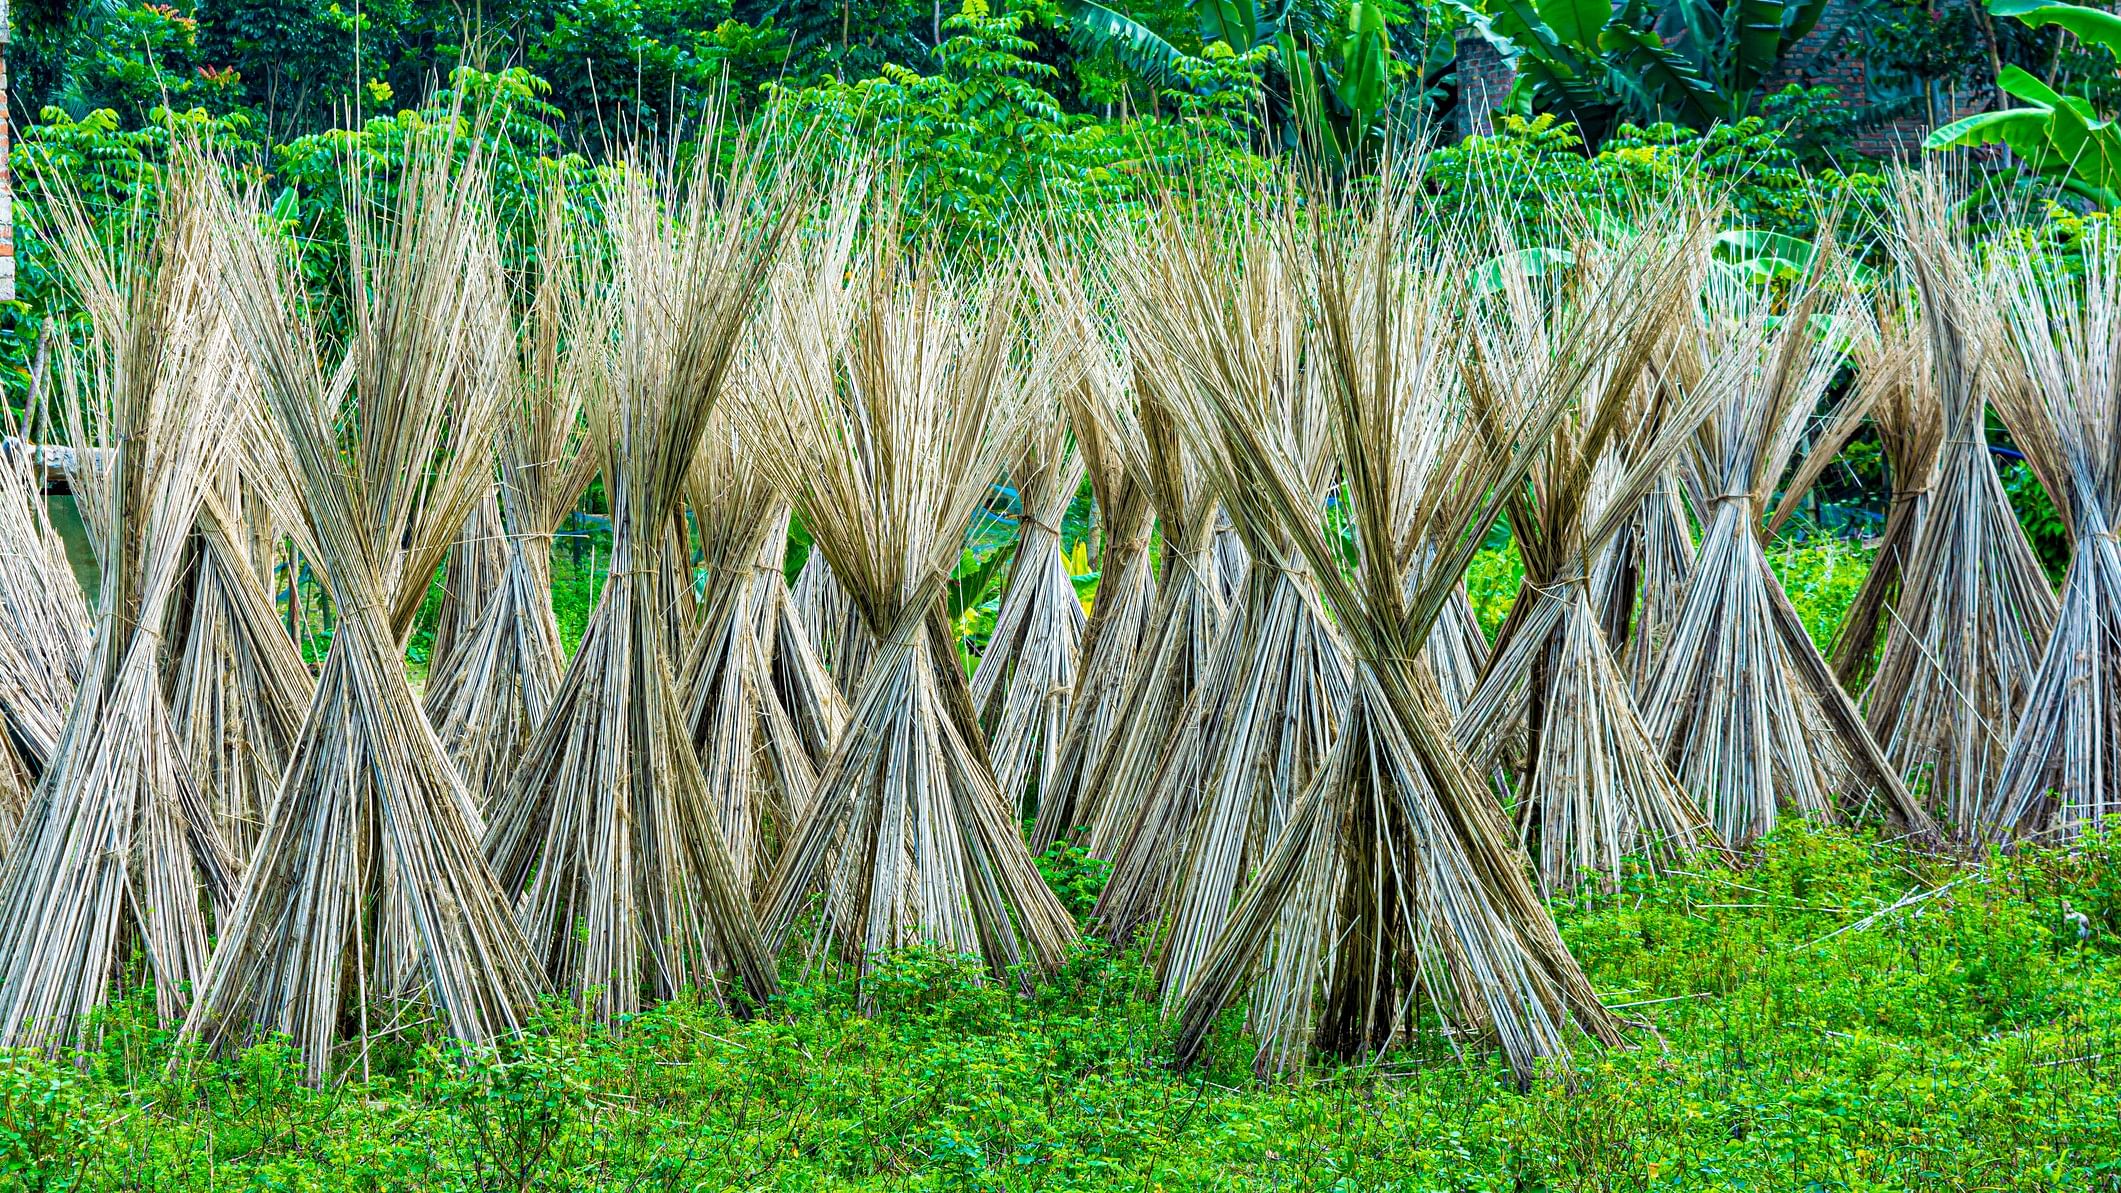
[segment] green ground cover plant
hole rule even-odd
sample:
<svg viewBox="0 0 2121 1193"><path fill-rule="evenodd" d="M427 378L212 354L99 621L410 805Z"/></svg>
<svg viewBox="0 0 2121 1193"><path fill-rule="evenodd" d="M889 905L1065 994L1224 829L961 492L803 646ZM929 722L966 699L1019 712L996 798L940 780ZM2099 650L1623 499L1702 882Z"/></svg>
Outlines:
<svg viewBox="0 0 2121 1193"><path fill-rule="evenodd" d="M410 1048L361 1057L337 1087L305 1089L292 1053L268 1044L220 1061L172 1054L146 1003L126 1002L107 1018L103 1046L72 1065L19 1055L0 1061L0 1181L21 1189L1390 1189L2112 1189L2121 1162L2121 839L2097 838L2074 855L2040 850L1946 863L1862 833L1785 828L1764 841L1744 869L1698 868L1579 897L1561 908L1563 931L1604 995L1635 1023L1633 1047L1586 1055L1577 1069L1519 1088L1483 1050L1430 1043L1374 1066L1319 1070L1294 1084L1255 1084L1233 1016L1199 1070L1168 1068L1149 976L1134 959L1089 942L1059 977L1028 999L980 978L965 961L920 953L892 957L873 978L874 1008L858 1011L852 976L831 967L791 974L785 996L760 1016L740 1021L694 999L670 1003L607 1033L555 1010L528 1037L469 1063L441 1050ZM1063 857L1048 859L1049 878L1068 883Z"/></svg>

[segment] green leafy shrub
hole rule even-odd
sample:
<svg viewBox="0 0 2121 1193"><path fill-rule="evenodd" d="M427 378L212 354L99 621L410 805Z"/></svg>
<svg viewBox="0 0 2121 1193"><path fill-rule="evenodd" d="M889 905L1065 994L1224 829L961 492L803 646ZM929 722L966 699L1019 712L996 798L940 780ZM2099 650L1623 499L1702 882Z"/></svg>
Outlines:
<svg viewBox="0 0 2121 1193"><path fill-rule="evenodd" d="M1092 856L1082 846L1058 840L1035 860L1041 875L1070 913L1080 922L1084 922L1109 879L1110 862Z"/></svg>
<svg viewBox="0 0 2121 1193"><path fill-rule="evenodd" d="M1559 215L1585 210L1624 214L1634 203L1686 191L1700 191L1727 200L1731 225L1807 238L1816 233L1818 211L1836 199L1877 200L1883 193L1882 177L1868 172L1844 173L1835 168L1809 172L1800 153L1816 152L1786 129L1757 116L1699 131L1667 122L1644 127L1621 124L1594 154L1586 155L1578 130L1549 113L1534 117L1502 116L1495 135L1472 138L1429 155L1425 177L1446 210L1481 210L1513 216L1528 230L1551 226Z"/></svg>
<svg viewBox="0 0 2121 1193"><path fill-rule="evenodd" d="M1523 581L1523 562L1512 546L1499 549L1485 549L1475 554L1466 577L1467 594L1477 619L1491 643L1516 600Z"/></svg>
<svg viewBox="0 0 2121 1193"><path fill-rule="evenodd" d="M874 959L866 985L849 964L792 962L785 998L752 1019L733 1018L708 999L682 997L605 1032L556 1007L523 1039L468 1057L446 1047L377 1047L334 1089L305 1089L283 1044L168 1064L167 1039L127 1062L97 1053L84 1068L21 1057L0 1061L0 1155L10 1187L96 1189L1074 1188L1649 1189L2105 1189L2121 1144L2121 844L2096 836L2073 854L2033 847L1965 862L1930 857L1861 833L1787 823L1734 868L1698 861L1679 874L1627 876L1615 892L1583 891L1557 908L1563 934L1600 994L1636 1024L1633 1048L1581 1051L1572 1074L1520 1089L1482 1048L1425 1038L1370 1067L1328 1068L1268 1087L1250 1079L1240 1011L1217 1030L1205 1069L1173 1071L1150 973L1137 957L1092 940L1028 995L971 960L918 950Z"/></svg>
<svg viewBox="0 0 2121 1193"><path fill-rule="evenodd" d="M1767 559L1816 645L1823 651L1830 645L1871 564L1869 549L1846 540L1821 537L1799 543L1790 539L1769 548Z"/></svg>

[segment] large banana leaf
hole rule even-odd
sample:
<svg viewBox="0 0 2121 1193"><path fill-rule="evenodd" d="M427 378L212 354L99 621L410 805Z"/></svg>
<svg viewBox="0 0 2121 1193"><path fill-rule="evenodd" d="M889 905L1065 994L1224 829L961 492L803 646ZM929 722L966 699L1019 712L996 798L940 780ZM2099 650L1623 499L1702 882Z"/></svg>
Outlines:
<svg viewBox="0 0 2121 1193"><path fill-rule="evenodd" d="M1805 0L1805 2L1790 7L1787 27L1784 39L1785 46L1793 47L1811 32L1816 27L1828 4L1828 0Z"/></svg>
<svg viewBox="0 0 2121 1193"><path fill-rule="evenodd" d="M1750 94L1784 54L1788 6L1777 0L1739 0L1730 9L1736 16L1737 29L1730 56L1732 88L1739 93Z"/></svg>
<svg viewBox="0 0 2121 1193"><path fill-rule="evenodd" d="M2036 139L2043 135L2039 130L2050 114L2046 108L2023 108L1978 113L1936 128L1925 137L1923 147L1928 150L1996 144L2008 144L2014 147L2029 136Z"/></svg>
<svg viewBox="0 0 2121 1193"><path fill-rule="evenodd" d="M1622 24L1618 19L1608 25L1601 35L1601 45L1612 57L1615 80L1651 112L1694 127L1705 127L1728 116L1729 106L1725 99L1706 83L1687 60L1664 46L1652 31Z"/></svg>
<svg viewBox="0 0 2121 1193"><path fill-rule="evenodd" d="M1357 139L1367 132L1371 124L1384 109L1389 99L1391 50L1385 15L1380 5L1366 0L1356 0L1350 5L1347 23L1338 47L1340 70L1335 90L1343 105L1351 112Z"/></svg>
<svg viewBox="0 0 2121 1193"><path fill-rule="evenodd" d="M2012 17L2032 27L2055 26L2066 29L2083 41L2121 53L2121 16L2097 9L2046 0L1991 0L1987 8L1994 15Z"/></svg>
<svg viewBox="0 0 2121 1193"><path fill-rule="evenodd" d="M2092 123L2073 107L2065 105L2053 109L2047 128L2048 139L2056 156L2067 163L2070 175L2092 193L2109 197L2121 188L2121 134L2109 123ZM2102 204L2112 206L2112 198L2104 198Z"/></svg>
<svg viewBox="0 0 2121 1193"><path fill-rule="evenodd" d="M1068 18L1068 37L1083 51L1093 53L1109 49L1123 66L1158 90L1188 90L1190 85L1179 67L1185 56L1160 36L1143 25L1091 0L1063 0L1063 10Z"/></svg>
<svg viewBox="0 0 2121 1193"><path fill-rule="evenodd" d="M1309 144L1301 146L1323 154L1330 162L1344 161L1345 149L1318 83L1318 71L1311 54L1299 44L1293 35L1284 30L1276 38L1277 52L1289 82L1291 102L1295 117L1292 131Z"/></svg>
<svg viewBox="0 0 2121 1193"><path fill-rule="evenodd" d="M1220 40L1239 54L1248 51L1257 45L1261 28L1256 0L1196 0L1196 12L1201 40L1204 45Z"/></svg>
<svg viewBox="0 0 2121 1193"><path fill-rule="evenodd" d="M1538 0L1536 11L1539 19L1560 42L1582 50L1595 52L1599 33L1613 17L1612 0Z"/></svg>
<svg viewBox="0 0 2121 1193"><path fill-rule="evenodd" d="M1938 128L1923 141L1926 149L1999 143L2007 144L2027 168L2069 185L2072 190L2110 208L2121 193L2121 133L2111 121L2101 121L2082 98L2061 95L2039 79L2018 68L2008 67L1998 75L1999 88L2032 106L1971 116Z"/></svg>

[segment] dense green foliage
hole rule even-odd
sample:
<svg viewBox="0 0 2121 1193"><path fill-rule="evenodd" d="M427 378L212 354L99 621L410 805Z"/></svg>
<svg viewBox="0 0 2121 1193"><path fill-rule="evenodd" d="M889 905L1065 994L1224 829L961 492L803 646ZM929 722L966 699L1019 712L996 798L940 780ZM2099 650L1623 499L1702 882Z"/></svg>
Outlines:
<svg viewBox="0 0 2121 1193"><path fill-rule="evenodd" d="M2121 205L2121 127L2114 124L2113 112L2100 112L2089 95L2067 95L2047 81L2013 64L1998 73L1997 87L2024 106L1970 115L1935 130L1925 142L1931 148L2006 143L2030 171L2106 209ZM2084 46L2111 55L2121 50L2121 16L2096 8L2037 0L1989 0L1990 11L2036 28L2052 26L2069 31Z"/></svg>
<svg viewBox="0 0 2121 1193"><path fill-rule="evenodd" d="M1957 867L1850 834L1789 829L1766 841L1750 866L1645 879L1562 907L1562 927L1601 992L1638 1022L1633 1049L1586 1054L1576 1074L1521 1090L1477 1048L1460 1058L1435 1040L1377 1067L1321 1072L1289 1086L1257 1087L1232 1022L1205 1069L1177 1073L1166 1066L1150 976L1133 960L1090 944L1056 980L1025 999L944 957L894 957L873 980L874 1007L859 1010L850 976L832 969L793 981L783 1002L748 1022L685 1000L639 1016L615 1039L558 1012L529 1037L473 1064L423 1048L372 1053L338 1089L302 1089L289 1052L267 1045L225 1060L182 1059L174 1066L147 1006L131 1002L108 1018L104 1045L77 1068L23 1056L0 1061L0 1167L16 1187L36 1189L807 1189L1306 1188L1480 1190L1723 1187L1763 1189L2109 1189L2121 1151L2121 841L2096 841L2074 856L2034 851Z"/></svg>

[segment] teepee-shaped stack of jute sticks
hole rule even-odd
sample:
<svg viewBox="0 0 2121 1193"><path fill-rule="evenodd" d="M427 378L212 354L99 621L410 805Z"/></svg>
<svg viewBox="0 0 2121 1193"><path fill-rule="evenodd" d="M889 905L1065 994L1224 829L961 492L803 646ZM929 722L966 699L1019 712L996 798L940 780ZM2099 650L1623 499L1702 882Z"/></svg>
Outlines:
<svg viewBox="0 0 2121 1193"><path fill-rule="evenodd" d="M1087 802L1082 785L1106 743L1112 739L1128 700L1130 678L1147 643L1157 602L1157 581L1150 549L1155 517L1144 437L1129 395L1131 383L1124 358L1085 291L1079 262L1053 261L1039 275L1050 333L1074 343L1076 384L1063 391L1076 443L1092 486L1098 533L1096 594L1084 628L1074 688L1051 774L1041 785L1030 844L1040 851L1082 826L1078 812Z"/></svg>
<svg viewBox="0 0 2121 1193"><path fill-rule="evenodd" d="M519 895L518 913L534 949L555 985L609 1022L685 988L720 990L733 977L753 999L777 989L777 970L764 949L686 724L670 624L686 620L671 597L673 535L687 479L748 318L786 242L794 196L762 172L746 148L734 178L715 178L704 158L676 182L631 174L614 187L603 216L612 240L613 361L609 401L593 415L603 423L613 534L609 579L542 727L490 812L486 851L505 888Z"/></svg>
<svg viewBox="0 0 2121 1193"><path fill-rule="evenodd" d="M689 481L706 588L701 604L702 623L685 660L680 688L688 700L685 716L722 829L739 887L751 896L765 885L789 827L814 796L816 776L846 716L836 685L807 645L806 632L794 614L781 568L789 512L776 487L751 461L735 414L726 406L710 424Z"/></svg>
<svg viewBox="0 0 2121 1193"><path fill-rule="evenodd" d="M1098 920L1120 938L1168 915L1169 928L1159 953L1159 978L1168 999L1183 990L1228 916L1236 892L1323 762L1348 700L1349 657L1318 595L1309 560L1291 538L1254 478L1221 453L1203 452L1206 471L1249 561L1208 672L1171 734L1151 784L1117 841L1111 876L1096 906ZM1267 235L1249 254L1230 253L1218 258L1156 256L1115 272L1128 327L1147 349L1208 377L1190 381L1252 404L1246 416L1264 430L1317 506L1331 480L1326 395L1307 328L1300 277L1306 246L1286 236L1299 225L1287 218L1263 229L1240 222L1226 230L1233 244L1246 235ZM1236 298L1228 312L1167 300L1170 293L1196 286ZM1192 268L1238 269L1234 276L1191 276Z"/></svg>
<svg viewBox="0 0 2121 1193"><path fill-rule="evenodd" d="M1708 387L1680 397L1676 408L1648 411L1637 401L1644 372L1672 333L1689 319L1689 288L1671 281L1698 275L1707 250L1702 221L1675 215L1617 244L1585 246L1574 265L1535 276L1519 267L1521 255L1502 255L1502 286L1476 300L1470 313L1474 410L1531 407L1536 396L1573 384L1568 413L1559 420L1510 511L1510 526L1525 572L1518 599L1500 628L1491 666L1456 723L1460 741L1481 761L1497 757L1507 730L1522 727L1527 743L1516 793L1518 822L1548 890L1566 889L1588 878L1617 884L1625 859L1670 862L1715 841L1701 814L1672 777L1647 731L1592 598L1595 567L1707 413ZM1597 309L1610 305L1635 310L1638 321L1625 341L1586 341L1586 332L1606 330Z"/></svg>
<svg viewBox="0 0 2121 1193"><path fill-rule="evenodd" d="M82 674L90 632L89 612L60 538L46 510L43 482L31 447L11 408L0 419L7 433L0 445L0 728L6 733L0 756L0 836L10 839L29 787L48 767ZM48 356L42 388L50 389Z"/></svg>
<svg viewBox="0 0 2121 1193"><path fill-rule="evenodd" d="M226 301L298 474L303 533L341 613L301 735L274 798L238 904L218 924L219 942L184 1027L185 1037L224 1043L284 1032L301 1052L311 1081L330 1078L335 1044L346 1030L363 1037L383 1028L370 1009L395 996L425 1000L444 1033L474 1043L520 1027L543 983L480 849L476 802L443 752L407 682L402 651L421 600L467 514L491 482L491 446L503 404L513 346L481 152L457 145L444 126L408 140L403 161L385 178L357 158L344 165L350 261L346 357L332 364L279 248L230 200L216 232L227 248Z"/></svg>
<svg viewBox="0 0 2121 1193"><path fill-rule="evenodd" d="M1999 299L2009 349L1991 399L2069 528L2073 551L2055 623L2003 764L1984 828L1999 837L2040 835L2068 842L2121 811L2121 317L2121 236L2103 226L2090 229L2083 241L2081 275L2029 254L2002 257L1989 271L1980 292Z"/></svg>
<svg viewBox="0 0 2121 1193"><path fill-rule="evenodd" d="M816 227L798 230L799 247L786 254L731 376L732 395L717 410L691 466L687 486L706 584L701 621L681 671L689 734L698 751L741 890L754 897L770 878L787 834L815 796L817 772L826 761L848 715L838 687L811 645L783 574L791 510L772 477L750 454L745 395L814 357L792 360L787 346L815 338L838 344L845 332L841 294L867 185L858 176L836 190Z"/></svg>
<svg viewBox="0 0 2121 1193"><path fill-rule="evenodd" d="M9 849L35 780L48 766L84 664L89 625L82 593L47 514L42 486L30 461L28 446L19 436L9 435L0 462L0 731L0 857Z"/></svg>
<svg viewBox="0 0 2121 1193"><path fill-rule="evenodd" d="M1927 511L1945 426L1928 332L1917 309L1914 280L1897 275L1875 289L1870 303L1852 310L1848 326L1850 360L1857 374L1851 392L1842 399L1786 485L1767 529L1775 535L1801 508L1814 487L1865 423L1874 428L1892 491L1870 567L1837 628L1828 656L1844 689L1859 694L1874 672L1883 634L1903 586L1903 572Z"/></svg>
<svg viewBox="0 0 2121 1193"><path fill-rule="evenodd" d="M1190 385L1176 361L1137 337L1129 337L1126 351L1132 382L1132 403L1108 391L1104 405L1114 426L1131 426L1132 433L1114 442L1137 454L1139 478L1147 489L1161 535L1157 601L1126 682L1126 692L1110 733L1103 741L1085 740L1080 772L1063 769L1059 780L1065 804L1056 803L1051 818L1043 809L1035 834L1042 839L1077 838L1091 855L1109 861L1149 798L1169 742L1212 666L1226 625L1225 576L1218 545L1216 492L1192 449L1182 443L1170 404L1177 389ZM1110 248L1114 260L1147 249L1126 235Z"/></svg>
<svg viewBox="0 0 2121 1193"><path fill-rule="evenodd" d="M1027 399L1056 389L1055 352L1020 337L1018 280L1005 268L970 290L943 265L909 258L897 247L898 225L884 211L840 296L808 284L776 301L852 304L843 344L820 337L778 346L779 374L745 395L753 404L757 458L783 487L876 646L850 698L851 713L810 805L791 833L764 901L763 926L770 945L785 940L798 915L822 898L820 929L865 969L887 951L920 944L982 956L997 974L1025 964L1046 971L1060 964L1075 927L1035 868L990 769L941 597L968 523L994 476Z"/></svg>
<svg viewBox="0 0 2121 1193"><path fill-rule="evenodd" d="M1694 446L1688 480L1703 523L1699 553L1655 680L1642 694L1642 706L1668 763L1726 842L1742 845L1772 828L1784 811L1827 821L1843 814L1837 800L1859 801L1924 836L1934 831L1929 817L1914 801L1816 648L1769 567L1759 532L1772 492L1840 360L1834 328L1847 318L1822 272L1836 259L1830 243L1820 247L1813 270L1778 300L1725 273L1711 272L1693 346L1672 364L1680 385L1713 387L1712 410Z"/></svg>
<svg viewBox="0 0 2121 1193"><path fill-rule="evenodd" d="M1999 364L2007 361L2003 326L1984 306L1975 268L1939 177L1902 176L1898 242L1920 297L1920 323L1943 417L1938 455L1927 484L1926 506L1900 567L1900 580L1876 673L1866 693L1869 723L1896 769L1925 788L1927 805L1960 839L1976 840L2056 614L2056 601L1992 463L1986 431L1982 361L1993 353Z"/></svg>
<svg viewBox="0 0 2121 1193"><path fill-rule="evenodd" d="M542 197L534 277L524 284L513 380L495 446L499 476L493 523L474 516L452 549L481 556L496 546L503 556L497 579L479 601L455 606L468 616L445 653L439 626L423 703L444 747L483 806L504 786L552 705L565 660L552 604L551 550L555 534L604 459L584 407L604 401L609 377L609 307L599 290L605 278L601 246L573 228L583 217L556 188ZM444 584L461 582L487 565L457 567L453 559Z"/></svg>
<svg viewBox="0 0 2121 1193"><path fill-rule="evenodd" d="M314 680L277 615L269 584L273 527L283 521L299 528L288 462L277 431L263 425L268 413L255 401L224 393L223 401L242 401L235 413L239 426L215 476L206 479L196 519L188 596L171 684L171 709L201 795L214 814L226 842L242 860L250 858L314 694Z"/></svg>
<svg viewBox="0 0 2121 1193"><path fill-rule="evenodd" d="M1215 471L1248 478L1304 553L1355 659L1352 686L1331 754L1286 821L1187 990L1178 1023L1180 1057L1196 1056L1219 1012L1247 993L1259 1044L1255 1067L1266 1073L1300 1065L1306 1040L1340 1056L1370 1055L1432 1015L1458 1028L1491 1033L1520 1076L1527 1079L1544 1059L1566 1057L1579 1033L1610 1042L1618 1034L1537 897L1510 826L1469 759L1456 748L1434 680L1417 660L1423 643L1462 572L1566 402L1547 394L1530 410L1487 411L1465 419L1419 495L1398 483L1399 449L1418 404L1406 402L1392 356L1373 348L1397 342L1405 304L1359 297L1398 293L1394 272L1432 265L1429 252L1405 237L1412 214L1404 194L1388 188L1348 242L1322 237L1313 282L1347 517L1358 551L1354 574L1345 572L1339 534L1329 538L1303 471L1259 420L1257 398L1223 389L1225 374L1205 367L1188 370L1206 384L1185 397L1182 413L1190 433L1223 458ZM1240 308L1235 269L1198 258L1177 272L1210 283L1169 295L1170 302L1198 305L1204 322ZM1223 254L1229 246L1170 219L1161 225L1157 255ZM1400 526L1433 553L1430 575L1409 601L1403 577L1417 548L1400 539ZM1614 309L1608 331L1624 341L1633 314ZM1422 511L1409 517L1395 505L1412 497Z"/></svg>
<svg viewBox="0 0 2121 1193"><path fill-rule="evenodd" d="M1054 778L1073 693L1086 618L1063 553L1062 523L1084 480L1085 464L1070 435L1070 422L1059 394L1046 394L1026 414L1009 475L1018 497L1018 540L992 634L971 678L972 703L989 735L989 753L1003 798L1011 807L1027 810Z"/></svg>
<svg viewBox="0 0 2121 1193"><path fill-rule="evenodd" d="M215 214L202 176L211 168L186 154L174 167L152 234L142 222L116 244L99 243L79 199L66 192L50 195L54 240L70 282L95 321L85 360L61 351L64 406L78 460L73 486L94 539L100 576L94 643L77 699L0 878L0 1044L49 1048L73 1044L134 946L145 955L159 1015L177 1019L208 964L208 905L224 911L234 897L241 870L196 786L170 716L161 674L162 630L179 583L203 479L224 444L231 406L217 391L235 353L230 326L219 314Z"/></svg>

